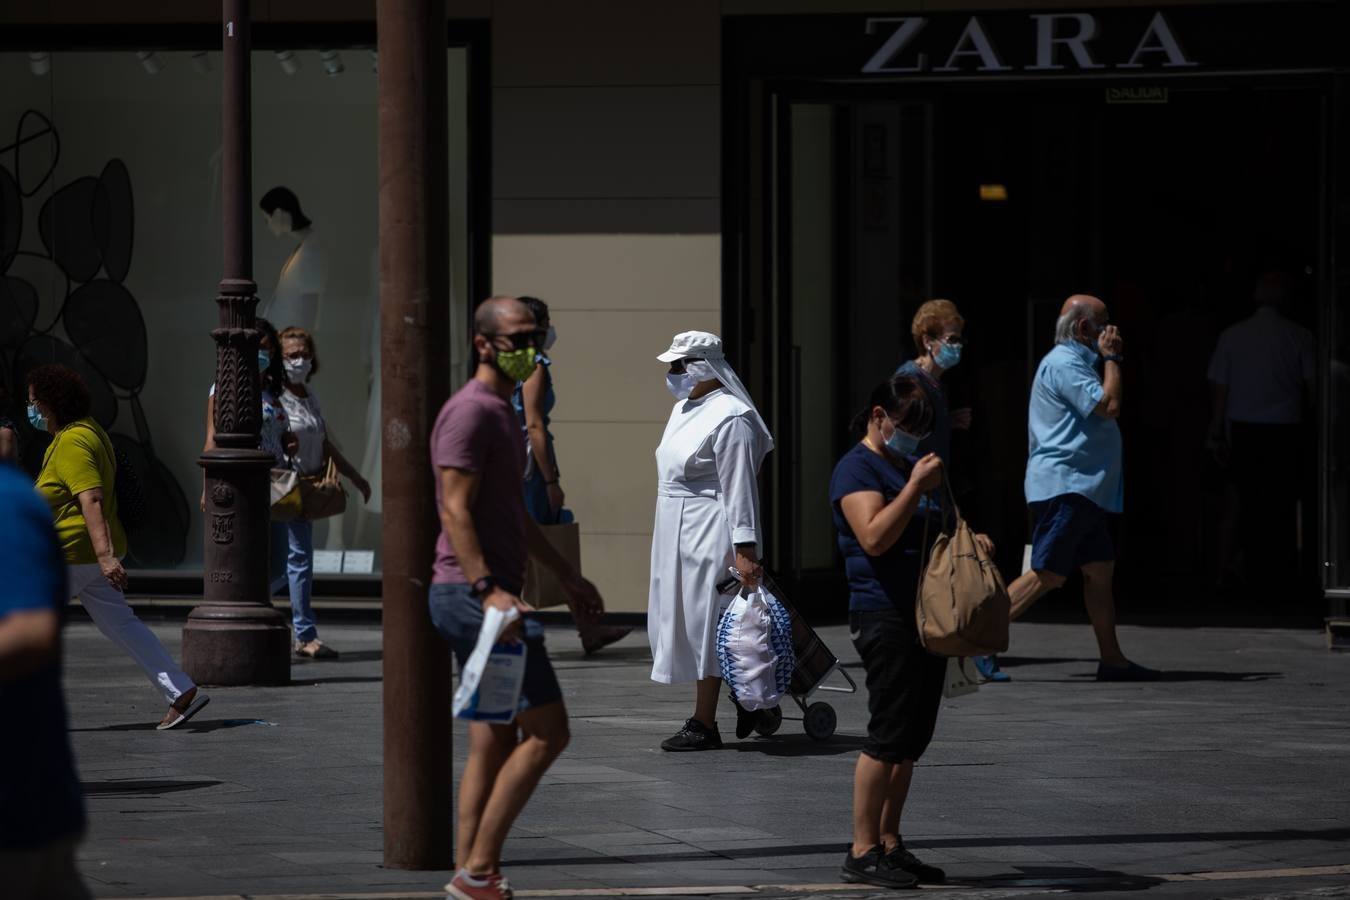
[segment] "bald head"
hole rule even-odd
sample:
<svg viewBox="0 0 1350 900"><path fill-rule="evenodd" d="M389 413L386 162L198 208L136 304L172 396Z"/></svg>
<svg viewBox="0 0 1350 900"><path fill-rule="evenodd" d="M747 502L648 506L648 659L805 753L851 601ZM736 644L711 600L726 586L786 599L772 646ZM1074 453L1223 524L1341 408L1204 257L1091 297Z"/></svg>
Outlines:
<svg viewBox="0 0 1350 900"><path fill-rule="evenodd" d="M1087 342L1090 346L1095 340L1095 334L1103 328L1109 320L1107 308L1104 302L1095 296L1084 294L1077 294L1069 296L1062 306L1056 324L1055 343Z"/></svg>
<svg viewBox="0 0 1350 900"><path fill-rule="evenodd" d="M533 324L533 316L528 306L515 297L498 296L490 298L479 305L475 312L475 332L480 335L492 335L511 332L519 325Z"/></svg>

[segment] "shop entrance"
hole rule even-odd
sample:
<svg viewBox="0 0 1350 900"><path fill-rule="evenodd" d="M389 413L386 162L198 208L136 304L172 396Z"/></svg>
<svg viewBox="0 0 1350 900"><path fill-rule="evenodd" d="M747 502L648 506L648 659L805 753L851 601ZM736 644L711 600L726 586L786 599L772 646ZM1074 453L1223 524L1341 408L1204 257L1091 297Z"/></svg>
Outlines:
<svg viewBox="0 0 1350 900"><path fill-rule="evenodd" d="M914 353L908 325L918 304L934 296L955 300L967 321L965 358L947 379L952 407L972 407L974 427L954 437L952 477L967 517L996 538L1003 572L1018 573L1028 530L1023 491L1027 392L1036 363L1051 345L1058 306L1072 292L1094 293L1106 301L1126 340L1126 508L1118 533L1122 602L1134 610L1201 612L1212 605L1308 616L1321 614L1315 397L1309 398L1307 435L1271 473L1295 501L1260 523L1270 555L1259 559L1238 544L1240 505L1224 469L1205 445L1211 404L1205 370L1221 329L1252 314L1252 289L1263 268L1279 268L1292 286L1285 316L1317 332L1324 264L1324 97L1315 90L1214 84L1121 89L1086 81L1050 87L869 88L866 95L796 93L776 106L774 134L773 279L766 319L773 322L770 378L779 446L767 476L776 501L772 551L780 568L821 597L843 589L826 492L832 465L852 441L846 425L873 385ZM1275 597L1255 574L1274 564L1285 574Z"/></svg>

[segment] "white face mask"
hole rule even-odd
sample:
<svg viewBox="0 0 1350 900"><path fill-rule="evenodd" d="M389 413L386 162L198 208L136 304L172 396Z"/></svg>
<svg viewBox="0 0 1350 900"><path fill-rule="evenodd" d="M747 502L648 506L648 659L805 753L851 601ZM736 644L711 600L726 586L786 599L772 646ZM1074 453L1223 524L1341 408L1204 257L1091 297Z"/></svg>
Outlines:
<svg viewBox="0 0 1350 900"><path fill-rule="evenodd" d="M696 378L686 373L681 375L667 374L666 379L667 388L676 399L683 400L688 398L697 382Z"/></svg>
<svg viewBox="0 0 1350 900"><path fill-rule="evenodd" d="M284 367L288 380L294 383L304 383L308 378L312 369L312 360L303 358L299 359L288 359L284 360Z"/></svg>
<svg viewBox="0 0 1350 900"><path fill-rule="evenodd" d="M545 351L549 350L554 344L556 341L557 336L556 329L551 325L547 330L547 334L542 346L541 349Z"/></svg>

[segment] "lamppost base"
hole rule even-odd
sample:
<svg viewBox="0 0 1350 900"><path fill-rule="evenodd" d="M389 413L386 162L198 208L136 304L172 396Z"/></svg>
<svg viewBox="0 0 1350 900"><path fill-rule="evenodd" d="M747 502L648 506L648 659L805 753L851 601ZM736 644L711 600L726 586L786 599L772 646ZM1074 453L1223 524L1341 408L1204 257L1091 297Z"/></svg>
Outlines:
<svg viewBox="0 0 1350 900"><path fill-rule="evenodd" d="M250 685L282 685L290 683L291 629L285 617L273 607L259 604L202 604L191 611L182 632L182 656L184 671L198 684L227 686Z"/></svg>

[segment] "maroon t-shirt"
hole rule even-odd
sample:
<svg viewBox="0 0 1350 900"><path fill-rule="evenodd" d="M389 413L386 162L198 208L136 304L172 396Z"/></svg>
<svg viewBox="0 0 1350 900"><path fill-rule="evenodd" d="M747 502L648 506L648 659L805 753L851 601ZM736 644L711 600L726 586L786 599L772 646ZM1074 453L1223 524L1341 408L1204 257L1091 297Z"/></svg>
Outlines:
<svg viewBox="0 0 1350 900"><path fill-rule="evenodd" d="M525 439L511 404L477 379L471 379L448 399L437 417L431 436L431 458L434 469L455 468L478 474L480 480L470 513L486 563L492 575L508 587L518 590L523 582L527 562L526 521L522 481L526 463ZM433 583L463 584L468 582L444 529L438 537ZM437 508L442 502L440 478L435 471Z"/></svg>

